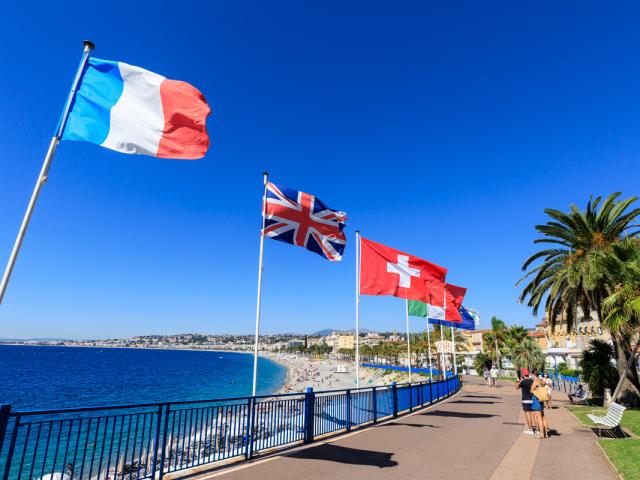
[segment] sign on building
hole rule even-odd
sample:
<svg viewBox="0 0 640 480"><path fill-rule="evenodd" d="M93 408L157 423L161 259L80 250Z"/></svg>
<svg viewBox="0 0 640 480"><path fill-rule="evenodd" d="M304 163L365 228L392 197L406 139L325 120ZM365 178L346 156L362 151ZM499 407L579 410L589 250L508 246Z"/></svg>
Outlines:
<svg viewBox="0 0 640 480"><path fill-rule="evenodd" d="M436 344L437 352L440 353L453 353L453 346L451 341L437 341Z"/></svg>

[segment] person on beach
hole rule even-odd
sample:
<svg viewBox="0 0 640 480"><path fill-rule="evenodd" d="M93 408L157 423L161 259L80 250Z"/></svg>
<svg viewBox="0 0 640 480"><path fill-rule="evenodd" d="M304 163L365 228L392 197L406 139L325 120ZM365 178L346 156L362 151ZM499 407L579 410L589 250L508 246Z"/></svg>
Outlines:
<svg viewBox="0 0 640 480"><path fill-rule="evenodd" d="M521 371L522 378L516 388L521 390L521 396L522 408L524 412L527 428L524 432L525 434L532 435L535 433L533 429L532 402L532 397L531 388L533 384L533 380L529 377L529 373L528 369L524 368Z"/></svg>

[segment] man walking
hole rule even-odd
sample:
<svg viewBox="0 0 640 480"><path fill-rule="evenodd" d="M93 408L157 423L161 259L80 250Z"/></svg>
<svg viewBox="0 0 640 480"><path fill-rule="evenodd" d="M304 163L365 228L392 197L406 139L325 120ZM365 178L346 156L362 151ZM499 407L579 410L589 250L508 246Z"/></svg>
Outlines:
<svg viewBox="0 0 640 480"><path fill-rule="evenodd" d="M516 388L521 390L522 406L525 416L527 426L527 430L524 431L525 434L534 435L533 427L532 404L532 397L531 388L533 384L533 380L529 377L529 373L528 369L524 368L521 370L522 378Z"/></svg>
<svg viewBox="0 0 640 480"><path fill-rule="evenodd" d="M497 387L497 380L499 372L497 368L494 366L493 365L490 371L491 383L493 387Z"/></svg>

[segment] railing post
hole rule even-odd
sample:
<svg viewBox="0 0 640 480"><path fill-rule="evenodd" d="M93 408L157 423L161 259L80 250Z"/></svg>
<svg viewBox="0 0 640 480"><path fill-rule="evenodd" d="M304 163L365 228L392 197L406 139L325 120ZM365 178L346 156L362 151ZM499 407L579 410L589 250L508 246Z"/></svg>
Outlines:
<svg viewBox="0 0 640 480"><path fill-rule="evenodd" d="M376 386L372 387L372 401L373 419L373 423L377 423L377 401Z"/></svg>
<svg viewBox="0 0 640 480"><path fill-rule="evenodd" d="M304 423L304 443L309 443L313 442L314 436L314 421L315 399L315 395L311 387L307 387L305 394Z"/></svg>
<svg viewBox="0 0 640 480"><path fill-rule="evenodd" d="M7 454L4 473L3 476L3 480L8 480L10 472L13 454L14 453L16 441L20 423L20 416L18 413L15 418L14 428L12 432Z"/></svg>
<svg viewBox="0 0 640 480"><path fill-rule="evenodd" d="M2 404L0 407L0 454L1 454L4 441L8 425L10 412L11 412L11 406L8 404Z"/></svg>
<svg viewBox="0 0 640 480"><path fill-rule="evenodd" d="M158 475L158 479L162 480L164 473L164 466L166 454L166 447L168 432L168 426L170 405L160 405L160 412L164 411L164 413L159 416L163 417L163 422L162 445L160 455L160 463Z"/></svg>
<svg viewBox="0 0 640 480"><path fill-rule="evenodd" d="M413 396L412 391L413 393L412 383L409 383L408 391L409 395L409 412L412 412L413 410Z"/></svg>
<svg viewBox="0 0 640 480"><path fill-rule="evenodd" d="M396 381L392 382L392 389L393 409L393 417L397 417L398 415L398 399L397 386Z"/></svg>
<svg viewBox="0 0 640 480"><path fill-rule="evenodd" d="M346 391L346 403L345 401L346 407L345 417L346 419L346 430L349 431L351 430L351 392L348 388Z"/></svg>
<svg viewBox="0 0 640 480"><path fill-rule="evenodd" d="M430 378L429 385L429 389L430 393L429 398L429 404L432 404L433 402L433 382Z"/></svg>
<svg viewBox="0 0 640 480"><path fill-rule="evenodd" d="M249 397L247 405L247 417L246 434L246 438L247 444L245 450L245 459L250 459L253 454L253 439L255 407L256 403L255 401L255 397Z"/></svg>
<svg viewBox="0 0 640 480"><path fill-rule="evenodd" d="M153 457L152 472L151 479L155 480L156 470L157 472L158 455L160 438L160 434L162 427L162 419L163 405L159 404L157 413L156 428L153 451ZM1 448L1 441L0 446ZM115 429L115 423L114 426Z"/></svg>

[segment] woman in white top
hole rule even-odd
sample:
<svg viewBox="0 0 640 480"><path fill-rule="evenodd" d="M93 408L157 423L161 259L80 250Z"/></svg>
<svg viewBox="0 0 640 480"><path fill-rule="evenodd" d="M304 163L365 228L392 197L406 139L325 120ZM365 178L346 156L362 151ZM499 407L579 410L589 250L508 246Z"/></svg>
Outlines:
<svg viewBox="0 0 640 480"><path fill-rule="evenodd" d="M551 408L552 406L552 400L553 382L548 373L545 373L543 379L542 378L542 383L546 388L548 392L549 399L546 403L545 407Z"/></svg>

